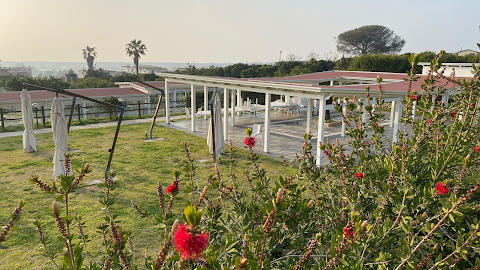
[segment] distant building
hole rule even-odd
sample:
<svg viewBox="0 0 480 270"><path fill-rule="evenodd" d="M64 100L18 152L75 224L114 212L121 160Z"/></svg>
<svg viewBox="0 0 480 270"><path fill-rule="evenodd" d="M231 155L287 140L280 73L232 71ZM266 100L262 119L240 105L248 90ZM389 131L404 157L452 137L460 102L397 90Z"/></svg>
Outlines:
<svg viewBox="0 0 480 270"><path fill-rule="evenodd" d="M107 73L111 76L116 76L125 75L128 73L120 71L105 70L101 70ZM85 77L87 74L87 70L78 70L79 75L78 78L85 78Z"/></svg>
<svg viewBox="0 0 480 270"><path fill-rule="evenodd" d="M65 74L65 79L64 77L65 82L67 82L74 83L75 82L77 78L77 74L73 73L68 73L70 74Z"/></svg>
<svg viewBox="0 0 480 270"><path fill-rule="evenodd" d="M30 67L2 67L1 64L1 59L0 61L0 77L17 76L28 77L32 77L32 71Z"/></svg>
<svg viewBox="0 0 480 270"><path fill-rule="evenodd" d="M442 63L442 68L445 68L444 76L450 76L453 70L455 70L455 76L458 77L473 77L472 71L473 69L472 63ZM430 62L419 62L419 64L417 64L423 67L422 71L422 75L428 75L430 68Z"/></svg>
<svg viewBox="0 0 480 270"><path fill-rule="evenodd" d="M138 69L139 74L148 74L153 72L154 73L162 73L168 71L168 68L165 68L148 65L140 65L139 64ZM125 68L125 70L127 73L136 74L136 66L134 65L128 65L124 66L121 66Z"/></svg>
<svg viewBox="0 0 480 270"><path fill-rule="evenodd" d="M475 55L479 52L478 51L470 50L471 49L467 49L465 50L460 50L459 52L455 53L457 56L464 56Z"/></svg>

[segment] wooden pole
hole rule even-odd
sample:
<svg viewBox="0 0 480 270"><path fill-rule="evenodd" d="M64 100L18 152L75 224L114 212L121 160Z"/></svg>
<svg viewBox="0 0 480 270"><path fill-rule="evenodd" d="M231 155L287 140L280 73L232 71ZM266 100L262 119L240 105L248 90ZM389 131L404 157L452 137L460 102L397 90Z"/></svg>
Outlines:
<svg viewBox="0 0 480 270"><path fill-rule="evenodd" d="M3 131L5 131L4 118L3 114L3 110L4 109L0 108L0 115L1 127Z"/></svg>
<svg viewBox="0 0 480 270"><path fill-rule="evenodd" d="M43 127L46 127L45 111L44 106L43 105L41 108L42 113L42 117Z"/></svg>
<svg viewBox="0 0 480 270"><path fill-rule="evenodd" d="M67 133L69 133L69 131L71 124L72 117L74 112L75 106L76 97L73 97L72 106L71 104L71 109L68 122L67 129Z"/></svg>
<svg viewBox="0 0 480 270"><path fill-rule="evenodd" d="M141 117L141 103L139 99L138 104L138 115L140 119Z"/></svg>
<svg viewBox="0 0 480 270"><path fill-rule="evenodd" d="M80 104L77 104L77 113L78 121L81 122L81 113Z"/></svg>

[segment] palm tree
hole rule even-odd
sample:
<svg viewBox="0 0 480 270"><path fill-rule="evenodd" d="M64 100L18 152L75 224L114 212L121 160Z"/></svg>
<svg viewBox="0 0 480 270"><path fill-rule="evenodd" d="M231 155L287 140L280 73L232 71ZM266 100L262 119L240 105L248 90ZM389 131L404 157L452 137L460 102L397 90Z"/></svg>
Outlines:
<svg viewBox="0 0 480 270"><path fill-rule="evenodd" d="M143 45L141 40L137 40L135 39L130 42L131 43L126 44L126 52L128 56L133 57L133 60L136 67L136 73L138 76L138 72L139 60L141 56L141 55L145 56L145 52L147 49L145 45L144 44Z"/></svg>
<svg viewBox="0 0 480 270"><path fill-rule="evenodd" d="M97 52L95 52L95 47L92 47L86 46L86 48L82 49L82 54L84 59L87 61L88 69L92 69L93 67L93 63L95 59L97 56Z"/></svg>

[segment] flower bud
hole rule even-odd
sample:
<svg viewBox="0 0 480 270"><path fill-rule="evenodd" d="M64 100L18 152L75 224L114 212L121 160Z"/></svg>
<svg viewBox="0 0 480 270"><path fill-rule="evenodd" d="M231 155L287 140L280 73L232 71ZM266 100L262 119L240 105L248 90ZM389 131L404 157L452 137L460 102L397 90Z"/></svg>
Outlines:
<svg viewBox="0 0 480 270"><path fill-rule="evenodd" d="M175 220L174 224L172 226L171 231L171 235L173 235L178 228L180 223L179 224L179 220Z"/></svg>
<svg viewBox="0 0 480 270"><path fill-rule="evenodd" d="M363 228L367 226L368 225L368 221L366 219L361 225L360 227Z"/></svg>
<svg viewBox="0 0 480 270"><path fill-rule="evenodd" d="M307 208L311 208L313 206L314 202L315 201L311 200L307 203Z"/></svg>
<svg viewBox="0 0 480 270"><path fill-rule="evenodd" d="M52 209L56 217L57 216L58 218L59 214L59 209L58 205L56 201L55 200L52 204Z"/></svg>
<svg viewBox="0 0 480 270"><path fill-rule="evenodd" d="M283 189L281 188L279 188L276 196L276 204L279 204L283 199Z"/></svg>
<svg viewBox="0 0 480 270"><path fill-rule="evenodd" d="M421 219L425 219L427 217L427 213L425 212L424 212L421 217Z"/></svg>
<svg viewBox="0 0 480 270"><path fill-rule="evenodd" d="M89 163L86 163L84 167L84 172L88 171L89 165Z"/></svg>
<svg viewBox="0 0 480 270"><path fill-rule="evenodd" d="M245 269L247 265L248 260L246 258L242 258L240 261L239 265L239 269Z"/></svg>

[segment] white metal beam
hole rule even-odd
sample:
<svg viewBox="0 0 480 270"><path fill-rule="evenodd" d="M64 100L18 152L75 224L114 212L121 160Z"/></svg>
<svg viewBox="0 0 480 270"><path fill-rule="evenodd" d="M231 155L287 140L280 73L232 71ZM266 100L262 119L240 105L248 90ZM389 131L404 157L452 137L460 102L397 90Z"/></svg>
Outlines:
<svg viewBox="0 0 480 270"><path fill-rule="evenodd" d="M229 90L226 88L224 88L224 126L223 124L224 131L223 129L224 135L224 140L227 141L228 141L228 128L229 102L228 103L229 97Z"/></svg>
<svg viewBox="0 0 480 270"><path fill-rule="evenodd" d="M265 115L264 134L263 142L264 144L264 152L268 153L269 151L270 137L270 128L271 108L271 94L265 94Z"/></svg>
<svg viewBox="0 0 480 270"><path fill-rule="evenodd" d="M236 101L235 97L236 91L232 89L231 92L231 126L235 126L235 111Z"/></svg>
<svg viewBox="0 0 480 270"><path fill-rule="evenodd" d="M177 94L176 90L173 90L172 103L173 109L173 113L176 113L177 111L177 101L176 103Z"/></svg>
<svg viewBox="0 0 480 270"><path fill-rule="evenodd" d="M394 143L398 141L398 132L401 126L401 119L403 106L401 102L396 102L395 109L395 113L393 131L393 135L392 142Z"/></svg>
<svg viewBox="0 0 480 270"><path fill-rule="evenodd" d="M192 84L191 87L191 130L194 132L196 132L196 94L196 89L194 84Z"/></svg>
<svg viewBox="0 0 480 270"><path fill-rule="evenodd" d="M307 133L310 129L311 131L312 121L312 115L313 103L313 99L309 98L308 97L307 103L308 101L307 110L307 126L306 131Z"/></svg>
<svg viewBox="0 0 480 270"><path fill-rule="evenodd" d="M166 123L169 124L170 124L170 102L169 85L169 81L165 80L165 101L166 119Z"/></svg>
<svg viewBox="0 0 480 270"><path fill-rule="evenodd" d="M391 108L390 121L389 126L392 127L393 127L394 122L395 108L397 101L392 101L391 104Z"/></svg>
<svg viewBox="0 0 480 270"><path fill-rule="evenodd" d="M324 135L325 115L325 107L326 103L325 99L320 99L319 108L319 115L317 137L317 142L316 149L317 147L316 161L316 165L321 166L322 166L322 156L323 152L320 148L320 143L324 144Z"/></svg>

